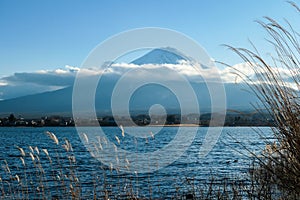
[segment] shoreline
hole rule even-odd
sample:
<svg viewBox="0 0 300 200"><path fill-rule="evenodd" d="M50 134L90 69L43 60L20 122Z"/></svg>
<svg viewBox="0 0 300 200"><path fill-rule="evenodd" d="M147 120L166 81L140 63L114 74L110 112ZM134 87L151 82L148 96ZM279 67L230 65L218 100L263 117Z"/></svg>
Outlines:
<svg viewBox="0 0 300 200"><path fill-rule="evenodd" d="M170 124L166 125L155 125L137 126L131 126L121 125L124 127L273 127L275 126L267 125L246 125L248 124L242 125L235 125L237 126L232 125L214 126L201 125L193 124ZM77 126L0 126L0 128L45 128L49 128L68 127L100 127L118 127L120 126L114 125L109 125L111 126L105 125L107 126L83 125L79 125Z"/></svg>

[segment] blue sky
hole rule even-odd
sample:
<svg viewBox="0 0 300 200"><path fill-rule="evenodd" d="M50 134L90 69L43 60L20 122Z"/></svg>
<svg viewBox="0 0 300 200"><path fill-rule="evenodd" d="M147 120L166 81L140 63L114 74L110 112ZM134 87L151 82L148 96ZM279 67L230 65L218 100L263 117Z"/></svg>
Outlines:
<svg viewBox="0 0 300 200"><path fill-rule="evenodd" d="M161 1L155 0L151 1L131 0L124 1L118 0L101 1L57 0L46 1L32 0L23 1L9 0L0 0L0 70L0 78L17 72L30 72L40 70L50 70L60 68L69 65L79 67L90 51L98 44L107 38L120 32L135 28L150 27L159 27L173 29L189 36L194 39L205 48L210 56L218 60L233 64L241 62L233 53L227 50L220 44L228 44L236 46L249 47L248 38L255 42L258 48L266 52L272 51L264 42L265 34L262 28L253 21L264 16L269 16L281 20L286 18L299 29L298 14L291 6L284 1L280 0L191 0L184 1L168 0Z"/></svg>

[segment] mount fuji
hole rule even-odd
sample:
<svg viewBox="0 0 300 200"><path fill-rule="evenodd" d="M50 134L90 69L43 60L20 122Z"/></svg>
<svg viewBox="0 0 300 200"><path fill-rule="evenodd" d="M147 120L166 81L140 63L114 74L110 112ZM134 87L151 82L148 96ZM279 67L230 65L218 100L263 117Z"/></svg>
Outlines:
<svg viewBox="0 0 300 200"><path fill-rule="evenodd" d="M0 116L6 116L11 113L12 113L26 117L41 117L41 116L58 114L64 116L72 116L72 97L73 87L71 86L59 90L46 92L9 99L0 101ZM180 110L180 104L185 103L189 103L189 96L187 96L185 101L179 103L176 97L169 89L156 85L146 85L146 86L139 88L132 96L129 103L130 110L133 113L147 113L152 104L160 104L166 109L167 113L178 113ZM249 111L253 109L250 103L258 102L258 99L252 94L242 89L246 87L246 86L242 84L224 83L226 95L227 110L228 109L243 111ZM156 64L161 65L166 64L176 64L181 60L189 60L189 58L174 50L175 49L163 48L155 49L135 60L130 63L135 65ZM97 87L95 98L97 115L107 115L111 113L111 98L114 87L120 75L113 75L102 76L100 83L101 87ZM194 90L199 102L201 113L210 111L211 104L210 95L206 84L202 82L195 82L191 81L191 85ZM193 113L194 108L190 108L190 112ZM176 83L180 85L180 82Z"/></svg>
<svg viewBox="0 0 300 200"><path fill-rule="evenodd" d="M167 47L167 48L154 49L145 55L131 62L132 63L137 65L150 64L178 64L178 61L183 60L187 60L191 59L187 57L178 51L176 49Z"/></svg>

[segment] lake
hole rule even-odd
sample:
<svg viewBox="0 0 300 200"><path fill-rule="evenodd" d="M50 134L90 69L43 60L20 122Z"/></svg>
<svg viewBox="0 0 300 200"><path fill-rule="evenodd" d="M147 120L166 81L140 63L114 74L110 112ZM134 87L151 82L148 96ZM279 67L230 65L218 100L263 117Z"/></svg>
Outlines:
<svg viewBox="0 0 300 200"><path fill-rule="evenodd" d="M171 153L162 155L160 159L145 159L144 163L128 161L124 155L118 157L118 152L125 150L126 154L143 155L160 150L171 142L176 136L179 127L125 127L124 138L119 127L104 127L103 131L107 138L98 137L97 152L90 153L83 143L92 148L96 144L89 138L82 142L75 127L43 127L41 128L0 128L0 158L2 167L1 174L2 180L11 180L10 176L18 175L21 180L18 184L32 188L31 183L37 191L31 190L23 192L19 195L36 195L40 190L38 182L44 180L47 184L43 197L48 195L55 196L59 186L52 179L63 180L74 185L79 179L82 195L86 198L92 198L95 190L102 192L107 191L116 198L121 198L122 194L131 190L140 197L169 197L174 196L179 187L183 192L189 190L183 186L189 184L192 179L194 184L206 183L211 177L222 178L238 178L243 179L251 165L251 152L258 153L264 149L266 139L272 143L272 130L268 127L253 128L249 127L224 127L216 144L210 152L204 158L198 154L209 127L199 127L192 142L182 154ZM105 163L100 163L102 151L110 140L116 150L111 152L111 159L117 160L117 163L127 163L126 169L120 168L104 159ZM155 170L148 173L135 170L135 163L145 166L159 166ZM67 152L61 147L65 142L66 137L72 145L73 152ZM159 167L162 162L169 160L165 157L179 156L175 161L164 167ZM47 131L53 132L60 142L57 146L45 133ZM82 127L80 131L97 134L98 129L94 127ZM17 147L22 147L26 153L25 159L26 167L22 166L20 151ZM132 135L126 133L131 132L142 132L151 134L142 136L137 139ZM195 130L195 127L182 127L186 135ZM29 152L31 151L29 146L39 148L33 151L34 161ZM179 141L174 151L180 152L182 147ZM5 159L10 167L10 172L5 172L5 165ZM13 183L1 186L5 189L13 187ZM68 158L77 158L73 165ZM42 149L47 149L51 162L45 153ZM9 196L18 194L5 194ZM30 176L30 172L35 175ZM41 173L39 168L43 169Z"/></svg>

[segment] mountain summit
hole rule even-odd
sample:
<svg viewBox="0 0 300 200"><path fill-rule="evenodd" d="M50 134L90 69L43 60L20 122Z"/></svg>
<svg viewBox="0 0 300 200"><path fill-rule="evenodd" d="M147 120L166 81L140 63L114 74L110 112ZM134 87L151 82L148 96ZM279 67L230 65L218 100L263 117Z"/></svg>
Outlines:
<svg viewBox="0 0 300 200"><path fill-rule="evenodd" d="M139 65L148 64L179 64L177 63L181 60L191 60L177 50L169 47L166 48L163 48L155 49L151 51L139 58L131 62L131 63Z"/></svg>

